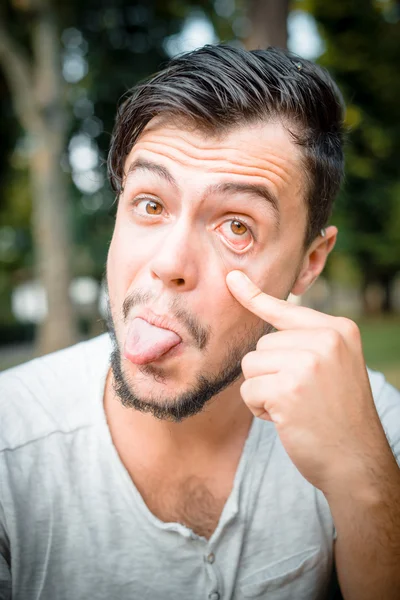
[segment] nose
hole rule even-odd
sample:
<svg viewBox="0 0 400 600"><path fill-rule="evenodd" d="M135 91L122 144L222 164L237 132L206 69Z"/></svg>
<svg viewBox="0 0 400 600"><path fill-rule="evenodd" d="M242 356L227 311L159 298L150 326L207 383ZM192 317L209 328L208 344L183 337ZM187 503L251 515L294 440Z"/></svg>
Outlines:
<svg viewBox="0 0 400 600"><path fill-rule="evenodd" d="M202 253L193 231L189 226L182 224L177 224L168 228L162 241L157 247L154 255L150 262L151 273L153 278L161 280L166 288L178 288L182 291L189 291L195 287L198 277L199 263L202 259Z"/></svg>

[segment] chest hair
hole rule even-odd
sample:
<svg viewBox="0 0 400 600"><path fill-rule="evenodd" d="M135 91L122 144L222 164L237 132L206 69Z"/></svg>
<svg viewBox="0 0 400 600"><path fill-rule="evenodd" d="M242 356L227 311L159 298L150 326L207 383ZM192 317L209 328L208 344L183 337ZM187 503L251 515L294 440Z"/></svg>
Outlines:
<svg viewBox="0 0 400 600"><path fill-rule="evenodd" d="M211 481L203 480L195 476L190 476L177 482L170 482L166 484L152 486L142 495L150 511L163 522L177 522L183 524L197 534L209 539L217 526L223 509L231 489L221 490L221 486L213 486Z"/></svg>

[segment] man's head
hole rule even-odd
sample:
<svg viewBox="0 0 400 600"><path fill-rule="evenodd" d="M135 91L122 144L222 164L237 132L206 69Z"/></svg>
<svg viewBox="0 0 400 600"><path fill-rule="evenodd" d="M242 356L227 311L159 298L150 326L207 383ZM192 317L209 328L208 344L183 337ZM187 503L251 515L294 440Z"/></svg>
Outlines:
<svg viewBox="0 0 400 600"><path fill-rule="evenodd" d="M224 279L229 270L242 269L266 292L285 299L291 291L301 295L318 276L335 241L336 229L331 227L323 239L319 231L326 226L343 174L342 129L342 100L336 87L322 68L276 49L249 52L225 46L208 46L171 61L164 70L134 89L119 109L109 157L110 178L119 198L115 229L108 256L107 273L110 302L110 326L115 342L112 365L116 387L123 402L165 418L179 419L199 411L206 401L240 377L240 360L269 328L244 309L232 298ZM169 347L181 338L182 342L161 356L160 348ZM160 327L176 333L157 338ZM147 321L158 327L149 329Z"/></svg>

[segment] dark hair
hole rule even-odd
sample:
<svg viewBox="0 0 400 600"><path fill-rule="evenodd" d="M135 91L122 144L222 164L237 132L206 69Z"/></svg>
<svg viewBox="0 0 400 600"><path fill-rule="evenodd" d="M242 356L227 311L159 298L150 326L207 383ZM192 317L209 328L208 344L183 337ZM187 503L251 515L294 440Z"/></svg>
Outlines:
<svg viewBox="0 0 400 600"><path fill-rule="evenodd" d="M344 168L343 147L343 121L344 103L340 92L326 70L287 51L271 48L251 51L220 44L206 46L171 60L163 70L136 86L126 94L118 110L108 160L108 169L112 187L119 194L122 186L125 160L140 134L154 116L183 119L192 123L198 129L215 135L246 123L279 119L292 135L294 142L303 147L304 169L307 181L306 200L308 223L304 241L306 248L327 223L331 214L333 202L341 186Z"/></svg>

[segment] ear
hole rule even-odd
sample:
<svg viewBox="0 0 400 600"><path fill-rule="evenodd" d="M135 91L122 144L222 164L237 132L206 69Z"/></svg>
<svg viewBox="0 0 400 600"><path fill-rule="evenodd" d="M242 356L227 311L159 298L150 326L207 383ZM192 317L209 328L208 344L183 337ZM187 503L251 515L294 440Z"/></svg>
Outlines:
<svg viewBox="0 0 400 600"><path fill-rule="evenodd" d="M332 250L336 242L338 232L337 228L333 226L329 226L325 231L326 233L324 237L320 235L314 240L307 251L299 274L291 291L292 294L299 296L305 293L311 286L321 273L326 263L327 257Z"/></svg>

